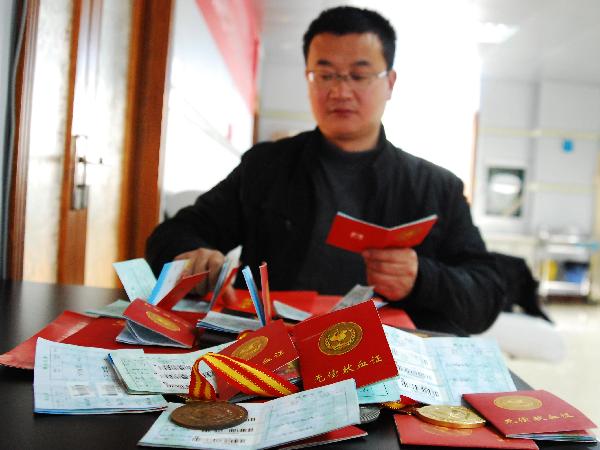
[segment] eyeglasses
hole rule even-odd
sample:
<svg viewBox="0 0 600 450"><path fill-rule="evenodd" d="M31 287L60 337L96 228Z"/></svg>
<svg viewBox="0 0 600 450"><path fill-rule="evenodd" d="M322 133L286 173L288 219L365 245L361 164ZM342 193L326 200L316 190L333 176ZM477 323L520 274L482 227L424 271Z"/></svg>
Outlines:
<svg viewBox="0 0 600 450"><path fill-rule="evenodd" d="M326 70L306 71L307 78L310 83L315 85L317 88L325 90L329 89L339 82L345 82L351 89L358 90L364 90L376 79L380 79L385 77L389 74L387 70L378 73L352 72L346 74L342 74Z"/></svg>

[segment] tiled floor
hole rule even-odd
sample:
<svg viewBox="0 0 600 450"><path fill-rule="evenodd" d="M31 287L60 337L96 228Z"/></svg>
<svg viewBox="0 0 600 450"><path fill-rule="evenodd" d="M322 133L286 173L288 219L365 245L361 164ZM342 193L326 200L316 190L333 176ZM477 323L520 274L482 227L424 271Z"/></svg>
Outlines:
<svg viewBox="0 0 600 450"><path fill-rule="evenodd" d="M550 303L544 307L555 323L557 329L564 339L567 352L565 357L559 362L538 361L522 358L508 358L507 363L511 370L522 378L534 388L547 390L566 400L586 414L593 421L600 426L600 305L567 304L563 303L557 304ZM599 429L595 429L596 434L600 436Z"/></svg>

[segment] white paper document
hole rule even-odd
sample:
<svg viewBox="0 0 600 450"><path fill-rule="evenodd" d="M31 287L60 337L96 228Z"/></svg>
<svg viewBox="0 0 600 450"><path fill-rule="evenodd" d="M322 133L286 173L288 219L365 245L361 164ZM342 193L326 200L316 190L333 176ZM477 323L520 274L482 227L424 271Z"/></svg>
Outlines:
<svg viewBox="0 0 600 450"><path fill-rule="evenodd" d="M248 418L244 423L228 429L213 431L206 431L189 429L178 426L169 420L169 413L180 404L170 404L168 410L163 412L147 433L137 444L143 446L208 449L224 449L247 450L267 448L321 434L347 426L360 423L360 416L354 379L350 379L329 385L280 398L264 403L240 404L248 410Z"/></svg>
<svg viewBox="0 0 600 450"><path fill-rule="evenodd" d="M218 353L233 342L223 344L189 353L177 354L155 354L145 353L140 349L131 350L127 349L110 351L109 360L129 393L136 394L158 393L163 394L188 394L192 366L197 359L209 352ZM216 386L213 373L206 365L201 364L199 369L212 385Z"/></svg>
<svg viewBox="0 0 600 450"><path fill-rule="evenodd" d="M188 264L188 259L178 260L164 264L158 279L155 284L150 295L147 299L148 303L156 305L173 289L181 277L182 273Z"/></svg>
<svg viewBox="0 0 600 450"><path fill-rule="evenodd" d="M145 259L140 258L113 263L113 266L125 290L130 301L140 298L146 300L149 298L156 283L156 279L149 265Z"/></svg>
<svg viewBox="0 0 600 450"><path fill-rule="evenodd" d="M130 302L125 300L119 299L105 306L99 308L91 309L86 310L85 313L90 314L96 315L102 317L106 317L117 318L124 319L123 313L127 307L131 304Z"/></svg>
<svg viewBox="0 0 600 450"><path fill-rule="evenodd" d="M423 403L434 404L460 405L462 394L469 393L504 392L517 390L515 386L496 341L486 339L469 337L434 337L424 338L384 325L386 337L399 372L399 376L381 383L395 383L401 394Z"/></svg>
<svg viewBox="0 0 600 450"><path fill-rule="evenodd" d="M209 304L208 302L195 299L188 299L184 298L177 303L172 309L172 311L194 312L199 313L207 313L209 308Z"/></svg>
<svg viewBox="0 0 600 450"><path fill-rule="evenodd" d="M236 316L213 311L209 311L206 316L197 322L197 327L207 328L216 331L232 333L239 333L243 331L250 330L254 331L262 327L262 326L259 320Z"/></svg>
<svg viewBox="0 0 600 450"><path fill-rule="evenodd" d="M54 414L102 414L164 410L168 404L161 395L130 395L124 390L107 360L109 350L58 343L38 338L36 348L34 374L34 412Z"/></svg>
<svg viewBox="0 0 600 450"><path fill-rule="evenodd" d="M359 304L369 300L373 297L374 293L374 286L364 286L357 284L347 293L344 296L332 309L331 312L335 311Z"/></svg>
<svg viewBox="0 0 600 450"><path fill-rule="evenodd" d="M401 395L397 382L389 382L392 380L385 380L383 381L367 385L357 389L359 404L366 404L381 403L400 400Z"/></svg>
<svg viewBox="0 0 600 450"><path fill-rule="evenodd" d="M226 286L224 285L231 272L234 270L237 262L237 258L232 258L227 255L221 268L208 306L207 311L210 311L214 306L222 291Z"/></svg>
<svg viewBox="0 0 600 450"><path fill-rule="evenodd" d="M277 300L273 300L274 308L277 314L284 319L288 319L296 321L302 321L312 316L312 314L286 304Z"/></svg>

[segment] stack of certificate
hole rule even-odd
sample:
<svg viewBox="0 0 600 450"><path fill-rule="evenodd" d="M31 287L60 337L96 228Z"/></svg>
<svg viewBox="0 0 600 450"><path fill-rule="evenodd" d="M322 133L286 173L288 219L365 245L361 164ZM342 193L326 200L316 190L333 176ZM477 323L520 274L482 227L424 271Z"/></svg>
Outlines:
<svg viewBox="0 0 600 450"><path fill-rule="evenodd" d="M129 394L187 394L189 389L191 369L196 360L208 352L219 352L231 343L227 343L189 353L173 354L156 354L146 353L140 349L133 349L111 350L108 355L108 360ZM215 383L213 373L207 366L202 365L202 374L214 385Z"/></svg>
<svg viewBox="0 0 600 450"><path fill-rule="evenodd" d="M57 343L38 337L36 348L34 375L34 412L54 414L102 414L143 412L163 410L167 407L167 403L161 395L131 395L127 393L115 375L107 360L108 350Z"/></svg>
<svg viewBox="0 0 600 450"><path fill-rule="evenodd" d="M340 382L280 398L264 403L245 403L241 405L248 410L248 419L240 425L222 430L205 431L185 428L175 425L169 418L170 413L180 404L170 404L168 409L161 415L138 444L144 446L186 448L251 450L271 447L319 435L351 425L360 423L360 414L354 379Z"/></svg>

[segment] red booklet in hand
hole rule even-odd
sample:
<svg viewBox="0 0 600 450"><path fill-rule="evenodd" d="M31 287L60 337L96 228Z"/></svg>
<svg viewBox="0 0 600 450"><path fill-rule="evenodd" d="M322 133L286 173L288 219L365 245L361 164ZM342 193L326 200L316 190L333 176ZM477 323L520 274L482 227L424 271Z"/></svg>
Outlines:
<svg viewBox="0 0 600 450"><path fill-rule="evenodd" d="M553 433L596 428L595 424L580 411L565 401L545 390L530 390L523 391L496 393L482 393L464 394L463 398L499 430L506 436L511 437L531 436L540 433Z"/></svg>
<svg viewBox="0 0 600 450"><path fill-rule="evenodd" d="M396 414L394 418L401 444L464 448L522 449L539 449L534 441L529 439L510 439L502 436L492 428L487 426L469 429L455 429L426 423L413 416Z"/></svg>
<svg viewBox="0 0 600 450"><path fill-rule="evenodd" d="M188 322L177 315L171 312L150 304L141 299L135 299L125 310L123 314L127 321L126 326L123 331L116 339L120 342L147 345L158 345L190 348L194 345L196 338L196 328L194 324Z"/></svg>
<svg viewBox="0 0 600 450"><path fill-rule="evenodd" d="M292 327L292 336L300 357L300 369L305 390L344 380L354 378L357 388L396 376L398 372L374 303L368 301L357 305L305 320Z"/></svg>
<svg viewBox="0 0 600 450"><path fill-rule="evenodd" d="M437 220L437 216L433 215L408 223L394 227L388 228L377 225L357 219L343 213L338 212L333 222L326 241L328 244L358 253L370 248L380 249L385 248L409 248L420 244L426 237Z"/></svg>

